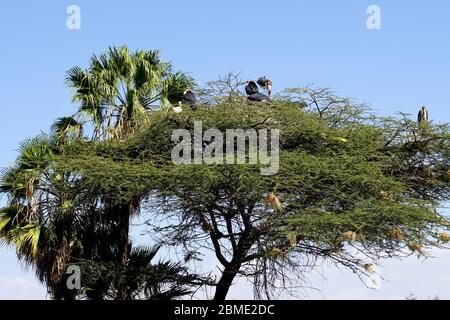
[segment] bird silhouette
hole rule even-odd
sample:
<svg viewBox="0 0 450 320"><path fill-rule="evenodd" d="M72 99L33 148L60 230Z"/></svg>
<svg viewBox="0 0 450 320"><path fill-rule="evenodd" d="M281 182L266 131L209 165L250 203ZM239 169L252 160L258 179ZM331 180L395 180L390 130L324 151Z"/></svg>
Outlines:
<svg viewBox="0 0 450 320"><path fill-rule="evenodd" d="M246 87L245 86L245 91L248 97L248 100L256 102L267 102L271 101L269 97L267 95L260 93L257 84L253 81L248 81Z"/></svg>
<svg viewBox="0 0 450 320"><path fill-rule="evenodd" d="M259 93L259 90L257 84L253 81L247 81L247 84L245 88L245 91L248 96L258 93Z"/></svg>
<svg viewBox="0 0 450 320"><path fill-rule="evenodd" d="M428 123L429 121L429 116L427 108L424 105L420 110L418 114L418 123L420 124L424 123Z"/></svg>
<svg viewBox="0 0 450 320"><path fill-rule="evenodd" d="M177 113L179 113L183 111L182 106L184 105L188 105L195 112L197 108L196 103L196 97L194 93L190 90L185 90L181 95L177 107L173 107L173 111Z"/></svg>

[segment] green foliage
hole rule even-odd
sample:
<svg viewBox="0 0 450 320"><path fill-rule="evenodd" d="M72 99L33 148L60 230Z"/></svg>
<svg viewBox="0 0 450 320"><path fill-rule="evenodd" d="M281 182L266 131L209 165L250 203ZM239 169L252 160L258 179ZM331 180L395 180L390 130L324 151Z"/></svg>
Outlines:
<svg viewBox="0 0 450 320"><path fill-rule="evenodd" d="M108 49L107 54L92 57L89 69L73 68L67 74L67 81L75 91L73 99L81 105L77 115L57 119L50 136L41 136L23 143L15 165L3 171L0 177L0 193L8 194L8 206L0 212L0 240L16 246L20 258L35 269L40 280L46 283L54 298L74 299L79 293L68 291L64 284L64 270L67 265L83 262L86 273L91 275L83 289L89 298L138 298L173 297L184 294L187 282L177 282L187 269L178 264L167 263L149 264L156 251L140 249L127 252L129 217L144 209L153 236L162 244L175 246L185 252L185 262L198 257L205 247L213 250L224 271L217 285L216 298L223 299L236 274L253 277L258 297L269 296L279 280L286 289L289 281L315 265L322 258L361 273L367 264L357 254L374 260L384 257L402 257L408 252L423 254L426 247L444 247L450 221L438 213L441 205L450 198L450 134L448 125L430 123L419 125L406 118L380 118L367 113L366 108L339 97L327 90L304 88L288 90L271 104L248 103L230 76L219 84L209 83L196 111L171 112L167 106L176 102L182 92L194 84L191 78L181 73L172 73L170 64L162 62L155 51L138 51L130 54L126 47ZM263 176L260 171L262 164L208 164L175 165L170 158L175 143L170 138L175 129L194 130L194 121L202 121L203 129L280 129L280 166L277 175ZM83 115L93 124L93 140L82 136ZM157 100L162 108L150 109Z"/></svg>
<svg viewBox="0 0 450 320"><path fill-rule="evenodd" d="M183 91L195 85L192 78L180 72L172 72L172 67L170 63L161 61L158 51L138 51L131 53L125 45L121 47L110 47L107 52L98 56L94 55L91 59L89 68L85 70L79 67L73 67L67 72L66 79L67 84L74 90L73 101L80 104L78 115L85 115L92 123L94 131L93 135L94 139L111 138L120 138L124 135L131 133L146 123L146 111L159 102L161 107L169 107L171 103L177 103Z"/></svg>
<svg viewBox="0 0 450 320"><path fill-rule="evenodd" d="M84 261L78 264L82 267L83 286L82 291L89 292L100 285L103 287L102 299L118 299L117 292L120 281L124 281L126 288L125 298L133 300L141 299L152 300L159 299L164 300L175 299L190 293L186 286L193 283L197 278L187 274L187 270L178 264L167 262L163 262L151 263L160 247L136 247L131 251L129 260L125 266L113 261L109 262L102 262Z"/></svg>
<svg viewBox="0 0 450 320"><path fill-rule="evenodd" d="M7 244L11 244L15 246L20 253L35 257L38 253L39 240L41 232L41 226L38 221L30 222L20 221L19 212L22 208L15 206L4 208L0 211L0 242L3 242Z"/></svg>
<svg viewBox="0 0 450 320"><path fill-rule="evenodd" d="M437 245L437 232L449 222L435 211L439 200L448 199L449 187L445 174L449 167L448 132L444 126L430 126L417 141L410 141L408 128L397 125L398 139L389 143L385 129L387 119L373 119L370 123L363 119L357 119L340 126L331 126L317 114L298 107L296 103L278 101L275 106L237 104L200 107L197 112L186 111L180 114L166 113L162 111L150 113L147 129L125 141L105 142L74 147L58 163L58 167L71 172L81 172L90 186L104 194L109 190L116 198L123 199L152 194L160 199L157 210L167 214L181 210L183 217L190 217L184 223L198 222L207 211L208 206L217 210L217 220L222 219L224 212L253 208L252 217L267 246L279 245L279 241L292 231L299 237L299 252L321 248L323 254L342 248L343 234L349 230L357 233L357 240L368 253L379 254L383 252L399 251L409 243L416 242L425 245ZM177 166L171 163L170 153L175 143L169 140L173 129L192 129L195 120L202 120L204 130L211 128L222 130L233 128L281 129L280 171L275 177L260 176L259 165L189 165ZM283 214L278 214L264 203L269 191L275 191L283 204ZM400 228L404 236L402 240L392 239L391 233L394 228ZM421 175L422 170L432 170L430 177ZM422 162L412 163L419 152ZM186 225L172 230L181 231ZM269 228L270 232L262 232L263 228ZM434 192L423 192L424 187Z"/></svg>

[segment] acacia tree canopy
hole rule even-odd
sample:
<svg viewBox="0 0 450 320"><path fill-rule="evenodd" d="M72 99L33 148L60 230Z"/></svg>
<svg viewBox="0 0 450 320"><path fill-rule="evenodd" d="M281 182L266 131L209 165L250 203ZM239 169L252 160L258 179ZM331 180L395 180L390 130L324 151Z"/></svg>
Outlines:
<svg viewBox="0 0 450 320"><path fill-rule="evenodd" d="M213 251L222 271L216 284L215 299L224 300L237 274L254 281L256 297L269 297L279 289L292 289L303 273L325 259L360 273L369 272L371 267L379 258L405 256L412 253L426 254L426 247L444 247L448 237L445 232L450 222L437 211L450 197L450 134L448 125L433 124L419 125L405 118L396 119L375 117L350 101L336 97L326 90L294 89L271 104L250 104L238 95L199 107L196 112L186 110L181 113L154 111L149 114L146 128L126 139L96 142L76 141L66 146L64 153L53 159L54 170L78 175L83 178L76 192L87 197L108 197L119 204L138 198L147 215L152 235L162 244L173 246L185 251L185 262L198 257L206 248ZM171 151L175 144L170 138L174 129L193 130L194 121L202 121L204 129L280 129L280 168L275 176L262 176L259 164L205 164L175 165L171 159Z"/></svg>

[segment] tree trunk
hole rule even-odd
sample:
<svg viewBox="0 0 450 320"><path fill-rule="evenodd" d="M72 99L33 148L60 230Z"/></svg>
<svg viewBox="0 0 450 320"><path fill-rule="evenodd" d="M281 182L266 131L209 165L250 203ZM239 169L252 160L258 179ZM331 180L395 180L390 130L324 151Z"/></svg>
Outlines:
<svg viewBox="0 0 450 320"><path fill-rule="evenodd" d="M253 229L249 221L248 215L246 215L244 211L241 215L242 215L244 224L246 227L234 249L233 257L229 264L225 265L224 271L222 272L222 276L217 285L215 295L213 300L217 302L224 301L228 293L233 281L240 269L244 261L246 256L250 249L254 240L254 235L251 234Z"/></svg>
<svg viewBox="0 0 450 320"><path fill-rule="evenodd" d="M130 208L129 204L120 204L114 208L117 214L119 233L119 239L118 261L122 267L125 267L128 260L129 254L128 250L129 244L129 232ZM127 298L126 293L126 280L123 274L118 281L117 292L117 300L124 300ZM121 269L124 270L125 268Z"/></svg>
<svg viewBox="0 0 450 320"><path fill-rule="evenodd" d="M118 221L119 229L119 256L119 261L123 264L127 263L128 258L129 236L129 222L130 218L129 205L125 204L124 205L120 205Z"/></svg>
<svg viewBox="0 0 450 320"><path fill-rule="evenodd" d="M232 266L224 269L222 276L217 285L214 298L213 300L217 302L220 302L225 300L234 279L241 265L240 263L237 263Z"/></svg>

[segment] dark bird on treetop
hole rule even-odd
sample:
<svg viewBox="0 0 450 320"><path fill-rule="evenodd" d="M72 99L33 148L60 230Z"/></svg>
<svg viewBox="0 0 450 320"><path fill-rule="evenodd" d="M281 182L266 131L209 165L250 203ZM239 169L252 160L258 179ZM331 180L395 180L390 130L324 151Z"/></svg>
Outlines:
<svg viewBox="0 0 450 320"><path fill-rule="evenodd" d="M418 114L418 120L419 124L424 123L428 123L429 119L428 111L426 107L424 105L420 110Z"/></svg>
<svg viewBox="0 0 450 320"><path fill-rule="evenodd" d="M196 97L194 93L190 90L185 90L187 91L184 91L182 96L181 99L181 103L183 104L194 105L196 102Z"/></svg>
<svg viewBox="0 0 450 320"><path fill-rule="evenodd" d="M249 101L260 102L267 102L271 101L269 97L266 95L259 92L258 85L253 81L249 81L248 80L246 88L245 86L245 91L248 96Z"/></svg>
<svg viewBox="0 0 450 320"><path fill-rule="evenodd" d="M194 112L196 110L196 106L195 105L197 100L195 95L191 90L187 90L182 93L180 104L182 104L189 105Z"/></svg>
<svg viewBox="0 0 450 320"><path fill-rule="evenodd" d="M257 80L257 84L264 90L266 90L268 95L270 96L272 91L271 92L272 86L272 81L268 79L264 76L265 77L262 77Z"/></svg>
<svg viewBox="0 0 450 320"><path fill-rule="evenodd" d="M245 88L245 91L248 96L259 93L259 90L257 84L253 81L247 81L247 84Z"/></svg>
<svg viewBox="0 0 450 320"><path fill-rule="evenodd" d="M248 98L250 101L261 102L270 102L271 100L268 96L261 93L255 93L253 94L248 96Z"/></svg>

